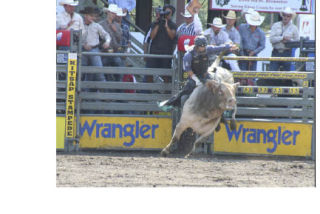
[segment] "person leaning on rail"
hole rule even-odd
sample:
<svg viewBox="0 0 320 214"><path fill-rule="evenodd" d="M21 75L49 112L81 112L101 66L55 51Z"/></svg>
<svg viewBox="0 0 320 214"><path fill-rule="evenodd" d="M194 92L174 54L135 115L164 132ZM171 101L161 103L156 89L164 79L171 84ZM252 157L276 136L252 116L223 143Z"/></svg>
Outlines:
<svg viewBox="0 0 320 214"><path fill-rule="evenodd" d="M265 48L265 43L266 39L264 31L259 27L263 22L265 17L261 16L257 11L253 11L245 14L246 24L241 24L239 27L239 31L241 38L240 51L240 55L244 56L255 57ZM242 60L244 61L239 61L239 66L242 71L256 71L257 67L257 61L246 61ZM249 79L243 79L240 85L254 85L254 83Z"/></svg>
<svg viewBox="0 0 320 214"><path fill-rule="evenodd" d="M105 50L102 46L100 51L107 53L117 53L122 44L120 44L121 40L122 33L121 26L116 22L115 21L117 11L118 13L118 9L117 5L113 4L109 4L109 7L102 10L106 13L107 13L106 19L105 19L98 23L103 27L103 29L109 34L111 38L110 46L106 49ZM115 66L117 67L122 66L122 62L120 57L118 56L102 56L102 60L103 66ZM119 81L121 77L121 75L117 74L112 75L108 74L106 77L108 81Z"/></svg>
<svg viewBox="0 0 320 214"><path fill-rule="evenodd" d="M297 27L292 23L292 19L294 18L295 14L295 13L291 8L287 7L281 12L280 13L281 18L282 16L282 21L277 22L272 25L270 35L270 41L273 47L272 56L273 57L290 57L292 54L292 50L291 48L287 48L285 47L285 43L289 41L298 41L299 39L299 32ZM270 64L269 70L272 71L278 71L280 66L283 66L283 71L290 71L291 62L277 61L271 61Z"/></svg>
<svg viewBox="0 0 320 214"><path fill-rule="evenodd" d="M210 45L213 45L218 46L224 44L233 44L232 40L229 38L229 34L221 29L225 27L226 26L222 24L222 22L221 18L215 17L213 20L212 24L209 24L211 27L204 31L205 36L206 35L209 35L210 41ZM225 61L230 67L232 71L240 71L240 69L237 61L235 60L225 60ZM234 57L237 56L233 53L227 53L227 56L230 56Z"/></svg>
<svg viewBox="0 0 320 214"><path fill-rule="evenodd" d="M189 96L197 86L204 84L206 80L211 78L207 70L209 66L209 56L218 54L223 51L232 51L238 49L238 47L234 45L226 44L227 45L216 46L208 45L206 37L202 35L195 37L194 46L190 48L183 58L183 69L188 75L187 83L181 91L177 94L172 97L168 100L163 101L157 103L160 109L164 111L169 111L177 107L181 106L181 99L183 95Z"/></svg>
<svg viewBox="0 0 320 214"><path fill-rule="evenodd" d="M111 38L108 32L105 31L101 25L95 22L100 12L97 8L87 7L83 10L79 12L84 14L85 29L85 33L82 40L82 50L86 52L95 52L100 53L99 46L99 38L104 39L103 48L106 49L110 46ZM103 67L101 56L97 55L82 55L81 62L83 66L89 66L87 65ZM86 74L84 78L87 81L105 81L104 73L99 73L97 74Z"/></svg>

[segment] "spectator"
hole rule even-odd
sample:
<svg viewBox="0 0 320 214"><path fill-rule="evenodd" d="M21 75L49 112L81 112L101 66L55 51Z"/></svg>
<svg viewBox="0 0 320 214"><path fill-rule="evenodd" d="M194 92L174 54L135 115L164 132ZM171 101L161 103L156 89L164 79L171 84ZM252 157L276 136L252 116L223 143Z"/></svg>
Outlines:
<svg viewBox="0 0 320 214"><path fill-rule="evenodd" d="M102 49L103 52L116 53L121 47L120 41L121 42L122 31L120 26L115 20L118 9L117 5L113 4L109 4L109 7L102 10L106 13L107 13L107 18L98 23L103 27L103 29L107 32L108 32L111 38L110 46L106 49ZM104 66L121 66L122 64L121 60L119 56L104 56L103 55L102 60ZM115 79L113 80L119 81L120 77L119 75L114 75Z"/></svg>
<svg viewBox="0 0 320 214"><path fill-rule="evenodd" d="M240 54L243 56L257 56L265 47L265 33L257 26L259 26L263 23L264 19L264 17L259 15L259 13L255 11L251 13L247 13L245 16L247 23L248 24L241 24L239 27L239 32L241 37ZM257 62L255 61L242 61L241 63L240 61L240 66L241 70L250 71L256 71L257 66Z"/></svg>
<svg viewBox="0 0 320 214"><path fill-rule="evenodd" d="M177 94L168 100L158 103L158 105L162 110L166 111L170 110L174 107L177 107L181 105L181 98L185 95L189 96L192 92L196 86L203 84L206 80L211 78L207 71L209 64L209 56L218 54L222 51L231 51L238 48L234 45L227 44L225 45L217 46L207 45L207 41L206 37L202 36L197 36L195 39L195 44L191 50L190 48L183 58L183 67L184 71L188 73L188 79L186 84L182 90Z"/></svg>
<svg viewBox="0 0 320 214"><path fill-rule="evenodd" d="M56 23L56 29L61 30L72 30L70 29L77 30L84 30L84 26L82 17L77 13L75 12L75 8L78 4L78 1L70 0L62 0L58 3L64 7L64 11L61 12L57 14Z"/></svg>
<svg viewBox="0 0 320 214"><path fill-rule="evenodd" d="M84 14L84 20L86 32L83 37L82 42L82 47L83 51L99 53L100 52L99 47L99 37L105 40L104 44L102 45L104 49L108 49L110 45L111 39L110 34L105 31L101 25L95 22L99 13L98 8L87 7L83 10L79 12ZM82 65L85 66L89 65L103 67L101 56L97 55L82 55ZM85 81L105 81L104 74L100 73L98 74L85 74Z"/></svg>
<svg viewBox="0 0 320 214"><path fill-rule="evenodd" d="M147 29L149 29L145 36L144 41L144 47L143 45L144 49L144 53L146 54L150 53L151 40L150 36L151 32L151 26ZM155 18L157 21L160 17L160 13L162 10L163 9L159 6L155 8ZM147 58L144 58L145 62Z"/></svg>
<svg viewBox="0 0 320 214"><path fill-rule="evenodd" d="M285 47L285 43L289 41L295 41L299 40L299 33L297 28L291 21L295 15L294 11L291 8L287 7L286 9L279 13L282 18L282 21L277 22L272 25L270 35L270 41L273 47L272 56L273 57L290 57L292 53L292 49L291 48L287 48ZM283 66L283 70L286 71L290 71L290 68L291 62L277 61L271 61L270 64L269 70L272 71L278 71L280 66Z"/></svg>
<svg viewBox="0 0 320 214"><path fill-rule="evenodd" d="M222 24L222 22L221 18L215 17L212 24L209 25L212 27L204 31L205 36L206 35L209 35L210 42L208 43L211 45L219 46L225 44L232 44L232 42L229 38L229 36L226 32L221 29L225 27L226 26ZM231 68L232 71L240 71L240 69L236 60L225 60L227 64L229 64ZM233 53L229 53L226 55L231 56L237 56Z"/></svg>
<svg viewBox="0 0 320 214"><path fill-rule="evenodd" d="M64 7L64 11L61 12L57 14L56 21L56 29L59 30L82 30L82 35L84 34L85 30L83 19L78 13L74 12L75 8L78 4L78 2L73 0L60 0L59 4ZM66 51L70 50L70 46L58 46L57 49ZM59 73L58 79L61 80L65 80L66 78L66 74L64 73ZM64 55L64 60L67 61L69 55L65 54Z"/></svg>
<svg viewBox="0 0 320 214"><path fill-rule="evenodd" d="M227 15L228 16L224 16L225 20L226 18L226 26L221 29L227 33L228 33L229 38L233 43L239 47L240 47L241 39L240 35L238 31L235 27L235 24L237 19L235 11L230 10Z"/></svg>
<svg viewBox="0 0 320 214"><path fill-rule="evenodd" d="M130 39L130 32L129 27L122 22L122 17L126 16L126 13L123 13L123 9L118 7L118 9L116 15L115 21L119 24L122 30L122 33L120 43L120 48L118 51L118 52L125 53L129 53L130 51L131 44ZM122 66L125 66L125 62L126 57L121 57L122 62Z"/></svg>
<svg viewBox="0 0 320 214"><path fill-rule="evenodd" d="M162 8L165 14L159 17L156 21L151 24L151 29L150 38L152 42L150 46L150 54L171 55L175 49L176 41L176 33L177 27L175 23L170 20L175 11L174 7L170 5L166 5ZM151 68L171 68L171 64L172 60L171 58L147 58L146 67ZM170 82L170 78L164 77L164 82ZM151 78L146 81L148 82L153 82L152 77L148 77Z"/></svg>
<svg viewBox="0 0 320 214"><path fill-rule="evenodd" d="M120 8L122 8L123 12L124 13L126 14L125 19L124 21L123 19L124 24L130 27L130 24L126 20L130 21L130 14L129 14L134 8L135 10L136 4L136 0L108 0L108 3L111 4L115 4Z"/></svg>
<svg viewBox="0 0 320 214"><path fill-rule="evenodd" d="M63 0L56 0L56 15L57 15L62 12L65 11L63 6L61 5L60 4L61 1L65 1Z"/></svg>
<svg viewBox="0 0 320 214"><path fill-rule="evenodd" d="M181 24L178 28L177 30L177 34L178 40L181 35L188 35L193 36L200 35L202 32L202 25L197 12L193 16L185 7L185 11L183 15L183 13L180 14L185 18L185 23Z"/></svg>
<svg viewBox="0 0 320 214"><path fill-rule="evenodd" d="M80 4L80 5L79 9L82 10L86 7L89 7L98 8L101 12L105 6L105 5L107 1L105 0L79 0ZM106 17L107 16L103 13L101 13L97 20L97 22L101 20L99 19L105 19Z"/></svg>

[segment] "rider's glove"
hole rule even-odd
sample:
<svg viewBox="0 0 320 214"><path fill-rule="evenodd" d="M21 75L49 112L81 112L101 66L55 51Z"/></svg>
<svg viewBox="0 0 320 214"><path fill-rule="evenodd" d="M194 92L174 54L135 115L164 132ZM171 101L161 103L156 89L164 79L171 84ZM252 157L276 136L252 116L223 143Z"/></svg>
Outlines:
<svg viewBox="0 0 320 214"><path fill-rule="evenodd" d="M202 85L201 81L199 79L196 75L192 75L191 78L196 82L196 86Z"/></svg>

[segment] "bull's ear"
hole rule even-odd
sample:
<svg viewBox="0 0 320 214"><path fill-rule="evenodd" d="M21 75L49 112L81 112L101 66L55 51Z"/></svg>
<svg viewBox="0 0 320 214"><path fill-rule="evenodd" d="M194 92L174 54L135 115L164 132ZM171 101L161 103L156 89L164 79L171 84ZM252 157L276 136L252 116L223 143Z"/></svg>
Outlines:
<svg viewBox="0 0 320 214"><path fill-rule="evenodd" d="M218 81L214 80L207 80L206 83L206 87L207 87L212 90L215 91L219 88L220 84Z"/></svg>
<svg viewBox="0 0 320 214"><path fill-rule="evenodd" d="M239 85L240 87L240 82L235 83L233 84L235 91L238 87Z"/></svg>

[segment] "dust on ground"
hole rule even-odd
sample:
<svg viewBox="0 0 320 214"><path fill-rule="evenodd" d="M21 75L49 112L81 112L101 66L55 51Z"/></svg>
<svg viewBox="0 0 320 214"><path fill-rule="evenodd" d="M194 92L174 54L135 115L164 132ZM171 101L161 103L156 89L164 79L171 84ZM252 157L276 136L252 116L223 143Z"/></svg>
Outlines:
<svg viewBox="0 0 320 214"><path fill-rule="evenodd" d="M315 162L311 160L286 158L255 157L229 156L218 156L198 154L186 159L181 156L167 157L168 158L160 157L159 152L115 151L83 152L68 154L61 152L57 152L56 159L56 187L165 187L169 186L180 187L186 186L195 187L315 187Z"/></svg>

